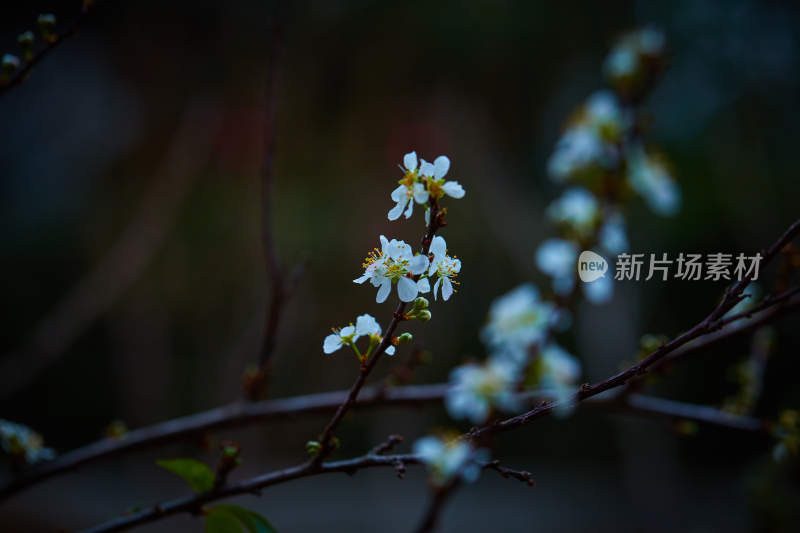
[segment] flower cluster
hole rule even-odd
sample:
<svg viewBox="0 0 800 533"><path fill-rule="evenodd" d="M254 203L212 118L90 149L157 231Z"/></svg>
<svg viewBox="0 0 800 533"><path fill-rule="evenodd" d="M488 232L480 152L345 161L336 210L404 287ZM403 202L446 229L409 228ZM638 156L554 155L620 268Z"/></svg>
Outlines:
<svg viewBox="0 0 800 533"><path fill-rule="evenodd" d="M2 450L11 455L22 459L29 464L37 463L42 461L51 460L55 457L55 452L51 448L45 447L42 436L28 427L24 425L1 419L0 420L0 446Z"/></svg>
<svg viewBox="0 0 800 533"><path fill-rule="evenodd" d="M514 411L520 408L515 392L525 385L544 387L551 396L561 399L569 392L580 375L580 366L574 358L549 339L551 331L559 325L561 313L553 303L541 300L538 289L531 284L524 284L494 301L490 307L488 321L481 333L490 355L482 365L470 364L458 367L451 372L446 404L449 414L455 419L465 419L477 424L486 422L494 409L505 411ZM530 376L529 382L525 382L526 375Z"/></svg>
<svg viewBox="0 0 800 533"><path fill-rule="evenodd" d="M429 222L429 206L427 205L430 200L437 200L446 195L457 199L465 196L465 189L456 181L445 181L444 177L449 170L450 164L449 158L443 155L436 158L433 164L421 159L419 164L416 152L413 151L404 155L403 163L400 167L404 174L400 180L397 188L392 191L391 198L396 204L388 213L388 220L396 220L404 213L406 218L410 218L413 213L414 202L425 206L426 212L426 221Z"/></svg>
<svg viewBox="0 0 800 533"><path fill-rule="evenodd" d="M540 270L552 278L552 290L559 296L571 295L576 286L576 261L580 250L598 247L612 255L627 251L628 243L625 221L619 205L629 191L639 194L654 212L668 217L678 211L681 201L680 190L669 172L667 162L654 150L645 150L641 135L644 126L638 118L636 106L650 87L663 65L665 49L663 33L651 28L646 28L623 36L612 50L605 64L606 77L612 90L604 90L594 93L571 117L549 160L548 172L553 182L574 184L549 206L547 212L557 229L559 236L543 242L536 253L536 263ZM591 303L606 303L613 295L613 284L609 278L604 277L582 287L584 295Z"/></svg>
<svg viewBox="0 0 800 533"><path fill-rule="evenodd" d="M442 438L435 436L426 436L414 442L413 451L426 465L431 474L431 482L438 486L443 486L456 477L468 482L473 482L477 480L484 463L489 459L488 451L484 449L475 449L468 443L455 437L447 436Z"/></svg>

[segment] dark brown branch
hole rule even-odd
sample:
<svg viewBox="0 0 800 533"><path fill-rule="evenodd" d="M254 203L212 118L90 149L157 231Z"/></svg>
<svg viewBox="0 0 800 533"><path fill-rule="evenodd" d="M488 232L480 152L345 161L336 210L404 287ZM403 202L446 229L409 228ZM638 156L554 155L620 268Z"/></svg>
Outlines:
<svg viewBox="0 0 800 533"><path fill-rule="evenodd" d="M132 514L122 516L98 526L86 530L82 533L110 533L124 530L161 519L165 517L182 513L200 514L203 505L221 499L243 494L259 494L262 489L274 485L305 477L340 472L351 475L362 469L381 467L389 467L396 468L396 464L411 465L421 464L419 458L413 455L366 455L357 458L315 465L310 462L259 476L237 483L225 486L216 491L185 497L148 507Z"/></svg>
<svg viewBox="0 0 800 533"><path fill-rule="evenodd" d="M383 339L376 348L374 352L366 362L362 364L359 374L352 386L345 401L338 407L335 413L324 429L319 440L322 446L320 451L314 460L314 464L318 464L330 455L336 446L334 438L337 427L345 415L353 405L365 383L367 378L391 342L394 333L399 323L403 318L407 303L400 301L394 311L392 320L383 333ZM430 209L430 223L421 241L421 253L427 257L433 237L439 228L445 225L443 218L444 213L440 213L439 206L436 199L431 199L428 204ZM420 275L416 275L413 279L417 281Z"/></svg>
<svg viewBox="0 0 800 533"><path fill-rule="evenodd" d="M0 394L8 396L29 384L41 370L47 367L65 353L74 342L100 316L143 274L164 243L186 197L208 159L195 154L208 154L216 132L219 115L216 103L204 98L197 98L188 105L172 143L160 167L152 178L153 185L146 195L138 211L117 240L97 265L72 287L68 293L38 322L25 343L17 352L4 355L0 369Z"/></svg>
<svg viewBox="0 0 800 533"><path fill-rule="evenodd" d="M439 522L441 514L451 495L453 494L460 484L457 477L444 486L433 488L432 495L422 519L415 533L429 533L435 530Z"/></svg>
<svg viewBox="0 0 800 533"><path fill-rule="evenodd" d="M73 36L77 34L80 27L89 14L92 7L96 2L85 2L82 9L67 29L60 33L58 33L32 56L7 82L0 82L0 97L23 83L35 67L40 63L54 50L64 42Z"/></svg>
<svg viewBox="0 0 800 533"><path fill-rule="evenodd" d="M536 484L531 473L527 471L512 469L501 465L499 460L492 460L483 467L486 469L496 470L499 474L505 478L513 478L525 483L532 488Z"/></svg>

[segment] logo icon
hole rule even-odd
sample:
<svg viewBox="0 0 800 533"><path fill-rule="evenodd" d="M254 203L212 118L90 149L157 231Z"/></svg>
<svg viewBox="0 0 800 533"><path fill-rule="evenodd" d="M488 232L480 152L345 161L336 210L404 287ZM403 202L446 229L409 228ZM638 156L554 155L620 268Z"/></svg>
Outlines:
<svg viewBox="0 0 800 533"><path fill-rule="evenodd" d="M592 282L606 275L608 268L608 263L602 256L592 251L582 251L578 259L577 269L580 280L587 283Z"/></svg>

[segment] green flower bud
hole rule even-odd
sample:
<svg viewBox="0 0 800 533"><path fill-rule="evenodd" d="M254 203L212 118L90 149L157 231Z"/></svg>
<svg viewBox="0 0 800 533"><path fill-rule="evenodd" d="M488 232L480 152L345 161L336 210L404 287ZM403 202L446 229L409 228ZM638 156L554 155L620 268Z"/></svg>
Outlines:
<svg viewBox="0 0 800 533"><path fill-rule="evenodd" d="M398 336L397 341L398 339L398 344L403 344L412 342L413 338L412 334L408 332L405 332Z"/></svg>
<svg viewBox="0 0 800 533"><path fill-rule="evenodd" d="M15 56L11 54L5 54L2 58L2 79L7 80L12 73L19 68L20 64L20 60Z"/></svg>
<svg viewBox="0 0 800 533"><path fill-rule="evenodd" d="M43 37L46 42L51 43L56 40L55 28L56 24L56 17L52 14L41 14L37 19L38 25Z"/></svg>
<svg viewBox="0 0 800 533"><path fill-rule="evenodd" d="M424 322L431 320L432 316L431 312L428 310L423 310L418 313L417 312L416 318L421 321Z"/></svg>
<svg viewBox="0 0 800 533"><path fill-rule="evenodd" d="M17 41L23 51L23 56L26 61L30 61L33 57L33 46L35 38L33 32L27 31L18 36Z"/></svg>
<svg viewBox="0 0 800 533"><path fill-rule="evenodd" d="M305 444L305 448L307 453L312 456L316 456L320 451L322 446L320 442L314 440L310 440Z"/></svg>
<svg viewBox="0 0 800 533"><path fill-rule="evenodd" d="M426 298L419 296L413 301L412 312L413 313L429 308L429 302Z"/></svg>

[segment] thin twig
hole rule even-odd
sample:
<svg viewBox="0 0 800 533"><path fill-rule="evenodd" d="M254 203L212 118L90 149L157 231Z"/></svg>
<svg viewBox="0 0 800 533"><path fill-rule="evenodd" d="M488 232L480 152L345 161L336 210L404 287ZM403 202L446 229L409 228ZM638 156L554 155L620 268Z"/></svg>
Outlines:
<svg viewBox="0 0 800 533"><path fill-rule="evenodd" d="M96 2L84 2L83 8L66 30L57 34L31 57L30 59L26 61L24 66L20 69L6 82L0 82L0 97L23 83L35 67L41 62L55 49L71 37L77 34L80 27L90 12L92 7Z"/></svg>
<svg viewBox="0 0 800 533"><path fill-rule="evenodd" d="M457 477L455 477L443 486L434 488L429 502L420 524L415 531L418 533L429 533L435 530L438 524L445 505L460 484Z"/></svg>

